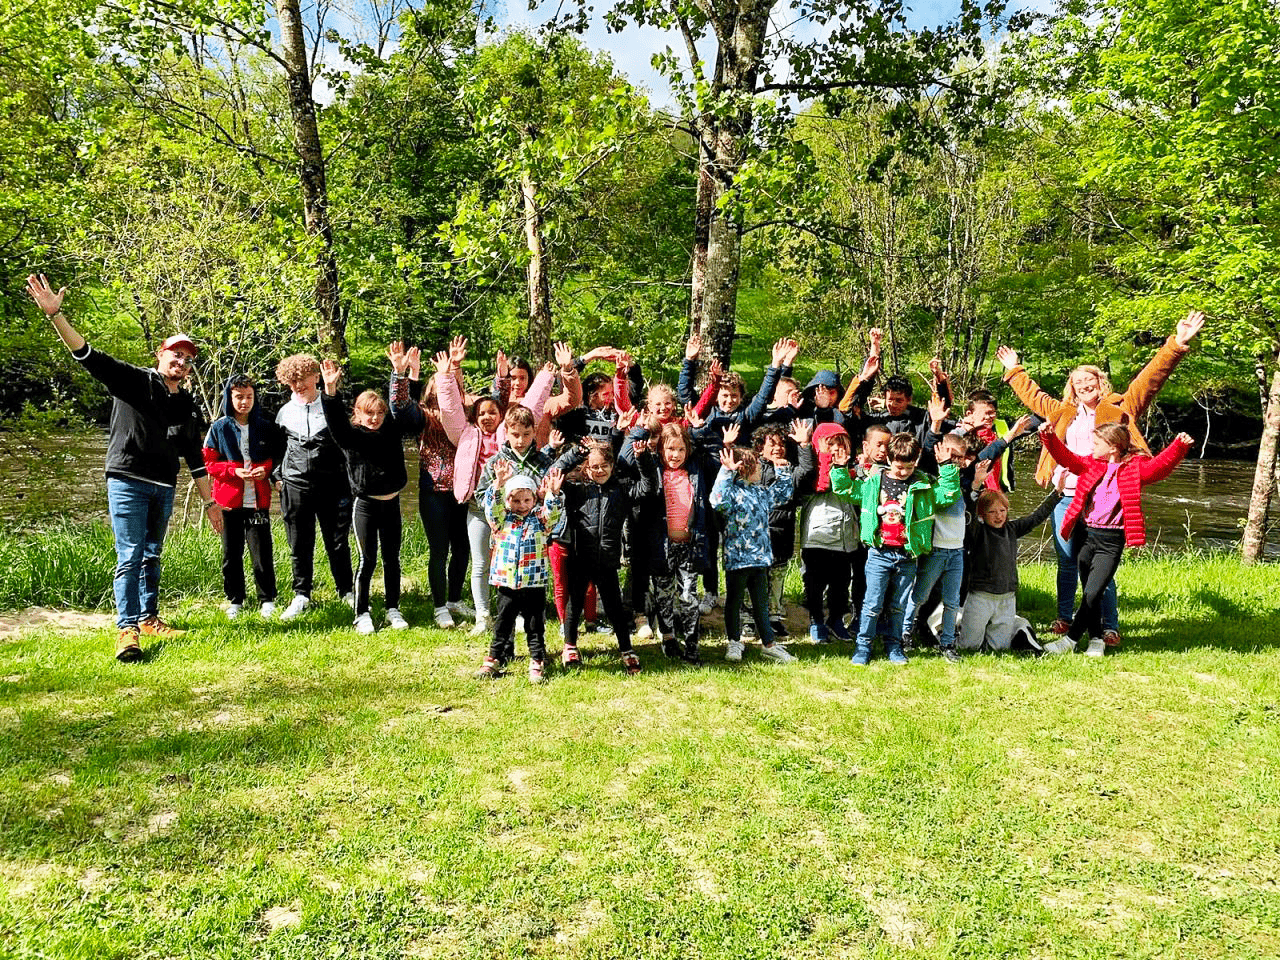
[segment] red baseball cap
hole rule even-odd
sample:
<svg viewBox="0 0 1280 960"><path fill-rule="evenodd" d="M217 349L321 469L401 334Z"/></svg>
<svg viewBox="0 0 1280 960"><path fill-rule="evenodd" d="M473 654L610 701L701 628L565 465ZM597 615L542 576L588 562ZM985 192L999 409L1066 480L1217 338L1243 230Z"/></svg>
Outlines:
<svg viewBox="0 0 1280 960"><path fill-rule="evenodd" d="M199 350L191 337L184 333L176 333L165 340L161 346L161 350L170 350L180 346L185 346L190 350L193 356L198 356Z"/></svg>

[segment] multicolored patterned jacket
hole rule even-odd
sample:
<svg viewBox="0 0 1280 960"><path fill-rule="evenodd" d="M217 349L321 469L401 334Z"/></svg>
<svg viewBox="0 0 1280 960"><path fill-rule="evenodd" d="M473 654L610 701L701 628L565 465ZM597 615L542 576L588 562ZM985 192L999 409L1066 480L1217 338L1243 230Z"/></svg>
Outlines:
<svg viewBox="0 0 1280 960"><path fill-rule="evenodd" d="M494 528L489 583L494 586L516 589L544 586L549 582L550 572L547 548L552 530L560 520L563 510L563 497L549 495L542 504L523 517L510 512L495 494L495 489L491 487L485 492L485 515Z"/></svg>
<svg viewBox="0 0 1280 960"><path fill-rule="evenodd" d="M723 536L724 552L724 570L729 571L754 567L770 567L773 561L769 524L770 513L784 504L791 498L794 489L790 467L776 467L776 478L769 485L746 483L736 473L722 467L710 495L710 505L727 519Z"/></svg>

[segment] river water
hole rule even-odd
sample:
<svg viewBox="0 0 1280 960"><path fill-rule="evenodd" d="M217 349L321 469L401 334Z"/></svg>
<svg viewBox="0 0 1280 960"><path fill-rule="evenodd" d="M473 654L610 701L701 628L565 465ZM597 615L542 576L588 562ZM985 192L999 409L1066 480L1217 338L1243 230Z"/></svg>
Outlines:
<svg viewBox="0 0 1280 960"><path fill-rule="evenodd" d="M106 516L106 500L102 474L106 444L105 432L90 432L30 434L0 433L0 479L5 493L0 499L0 524L6 527L32 527L53 516ZM1231 548L1238 544L1251 492L1255 464L1247 461L1187 459L1166 481L1145 490L1144 506L1149 542L1161 547L1179 549L1189 545L1208 548ZM1035 445L1022 443L1015 464L1016 476L1022 481L1011 498L1013 517L1028 513L1045 494L1033 481ZM417 516L417 455L405 447L410 483L402 497L405 519ZM180 480L179 501L187 485Z"/></svg>

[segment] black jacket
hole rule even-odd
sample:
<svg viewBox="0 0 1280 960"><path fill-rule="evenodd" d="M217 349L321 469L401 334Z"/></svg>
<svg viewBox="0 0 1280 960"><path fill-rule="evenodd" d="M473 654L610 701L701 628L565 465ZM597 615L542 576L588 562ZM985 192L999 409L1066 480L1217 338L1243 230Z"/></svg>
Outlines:
<svg viewBox="0 0 1280 960"><path fill-rule="evenodd" d="M796 535L796 512L802 486L811 486L813 477L816 473L816 461L811 444L798 448L798 464L792 472L793 492L791 497L781 506L771 511L769 517L769 529L774 565L788 562L793 557ZM762 460L761 485L768 486L776 479L776 470L773 464Z"/></svg>
<svg viewBox="0 0 1280 960"><path fill-rule="evenodd" d="M346 469L353 494L366 497L377 497L400 492L408 482L405 463L404 436L414 430L406 417L387 416L376 431L350 423L344 403L339 398L322 395L321 402L333 439L346 455Z"/></svg>
<svg viewBox="0 0 1280 960"><path fill-rule="evenodd" d="M1017 519L1009 518L1003 527L997 529L989 526L974 513L966 530L965 559L969 582L969 590L999 595L1016 592L1018 585L1017 563L1018 539L1039 526L1050 516L1061 497L1054 491L1031 514Z"/></svg>
<svg viewBox="0 0 1280 960"><path fill-rule="evenodd" d="M94 378L103 384L113 399L106 464L106 476L134 478L172 487L176 485L180 458L186 461L193 479L206 476L202 448L205 419L194 397L184 388L172 393L158 371L121 362L87 345L71 354Z"/></svg>
<svg viewBox="0 0 1280 960"><path fill-rule="evenodd" d="M565 499L566 519L562 536L556 538L572 551L573 563L605 571L616 571L621 564L623 549L623 532L631 511L633 495L632 486L620 480L616 473L604 485L591 482L566 482L563 489Z"/></svg>

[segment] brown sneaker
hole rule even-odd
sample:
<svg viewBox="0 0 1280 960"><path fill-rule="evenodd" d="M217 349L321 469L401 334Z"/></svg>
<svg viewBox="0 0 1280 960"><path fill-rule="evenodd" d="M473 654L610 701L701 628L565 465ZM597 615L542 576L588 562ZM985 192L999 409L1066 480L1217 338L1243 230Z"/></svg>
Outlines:
<svg viewBox="0 0 1280 960"><path fill-rule="evenodd" d="M1102 638L1106 647L1111 648L1119 648L1121 645L1121 637L1117 630L1106 630Z"/></svg>
<svg viewBox="0 0 1280 960"><path fill-rule="evenodd" d="M140 660L142 656L142 651L139 640L139 628L131 625L121 628L117 637L115 657L120 663L131 663Z"/></svg>
<svg viewBox="0 0 1280 960"><path fill-rule="evenodd" d="M183 636L188 631L175 628L166 623L157 616L153 616L141 621L138 626L140 634L165 638L173 638Z"/></svg>
<svg viewBox="0 0 1280 960"><path fill-rule="evenodd" d="M1053 620L1049 628L1050 632L1057 635L1065 635L1070 628L1070 622L1061 618Z"/></svg>

